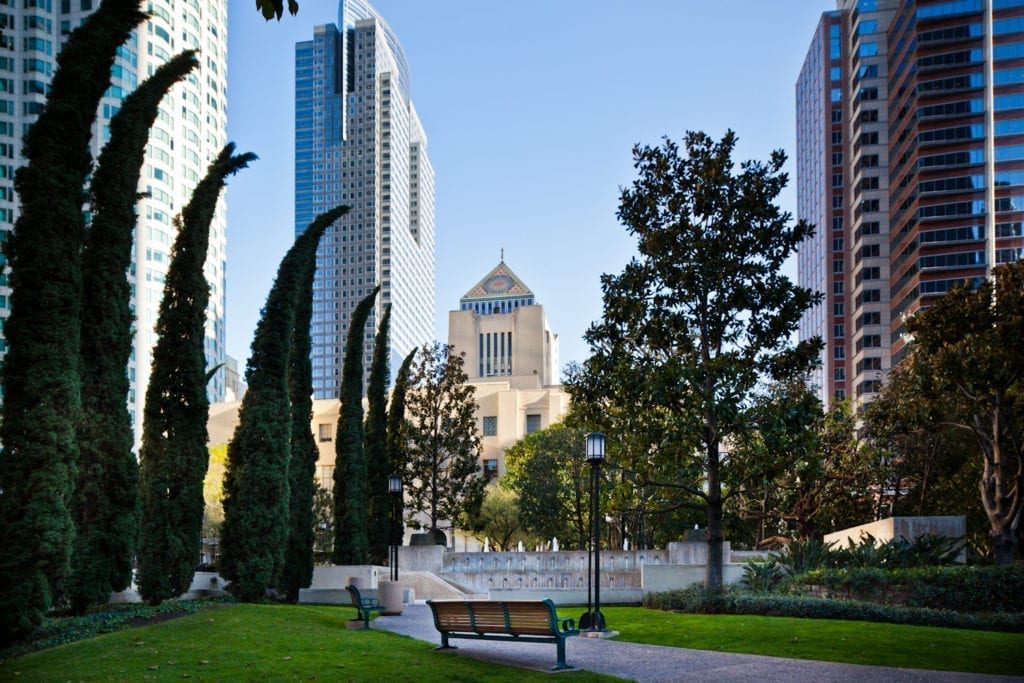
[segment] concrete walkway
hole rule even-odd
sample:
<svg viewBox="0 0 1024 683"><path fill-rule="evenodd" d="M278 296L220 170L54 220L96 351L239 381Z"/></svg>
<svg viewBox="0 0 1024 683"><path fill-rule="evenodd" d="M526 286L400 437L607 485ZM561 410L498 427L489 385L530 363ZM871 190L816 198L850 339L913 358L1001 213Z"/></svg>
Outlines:
<svg viewBox="0 0 1024 683"><path fill-rule="evenodd" d="M823 683L827 681L854 681L858 683L923 682L1020 680L1006 677L855 665L706 651L574 637L567 640L567 662L578 668L643 682L708 681L724 680L793 683ZM453 639L452 644L458 647L452 656L470 656L483 661L544 671L555 663L555 645ZM424 604L406 606L402 615L397 617L378 617L373 623L374 627L440 645L440 636L434 627L429 607Z"/></svg>

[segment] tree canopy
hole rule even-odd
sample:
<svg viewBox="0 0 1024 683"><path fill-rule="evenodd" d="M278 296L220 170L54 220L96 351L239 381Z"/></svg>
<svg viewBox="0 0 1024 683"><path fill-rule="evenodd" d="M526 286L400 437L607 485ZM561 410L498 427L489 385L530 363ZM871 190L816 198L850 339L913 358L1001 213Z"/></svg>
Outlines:
<svg viewBox="0 0 1024 683"><path fill-rule="evenodd" d="M820 353L820 339L790 347L789 342L802 314L821 296L794 283L780 271L784 262L813 231L813 226L793 218L776 203L789 178L782 170L787 156L779 149L766 162L748 161L736 168L732 158L737 136L729 130L719 142L700 132L687 133L681 147L667 138L659 147L636 146L633 155L638 178L621 193L618 217L637 240L638 254L619 275L602 275L604 318L591 326L585 336L592 354L568 385L574 400L597 425L611 412L639 438L632 448L639 485L673 493L677 505L702 507L707 517L708 563L706 585L714 590L722 585L723 503L740 489L728 485L730 462L721 458L721 446L746 430L741 413L761 377L790 375L811 365Z"/></svg>
<svg viewBox="0 0 1024 683"><path fill-rule="evenodd" d="M282 260L254 336L246 373L248 387L240 408L238 425L229 445L224 504L225 516L221 538L221 572L231 583L232 592L242 600L258 601L280 577L289 536L289 468L291 453L293 415L289 392L289 375L295 332L295 312L299 297L312 291L305 287L314 270L317 248L324 233L349 207L342 206L319 215L297 239ZM309 432L308 418L301 430Z"/></svg>
<svg viewBox="0 0 1024 683"><path fill-rule="evenodd" d="M337 431L333 494L335 510L333 561L337 564L362 564L367 562L369 550L368 525L368 472L364 446L362 397L363 393L363 360L365 327L380 288L378 285L361 300L350 318L341 384L341 409Z"/></svg>
<svg viewBox="0 0 1024 683"><path fill-rule="evenodd" d="M210 165L207 174L195 187L177 222L178 228L156 324L158 340L153 352L153 366L146 395L140 463L141 528L138 556L138 582L140 595L147 601L155 604L185 592L191 584L200 547L204 507L203 484L209 459L207 425L209 402L206 386L210 378L205 367L205 328L210 288L204 273L209 241L209 229L218 200L227 178L248 166L257 157L250 153L236 155L234 143L228 143Z"/></svg>
<svg viewBox="0 0 1024 683"><path fill-rule="evenodd" d="M962 286L956 288L907 321L907 330L913 336L911 361L923 380L921 395L940 410L946 425L965 431L975 438L983 471L978 486L982 504L990 526L989 539L993 555L999 564L1012 564L1017 551L1024 498L1024 356L1019 349L1024 334L1024 261L995 267L992 278L984 281L975 290Z"/></svg>
<svg viewBox="0 0 1024 683"><path fill-rule="evenodd" d="M124 274L130 269L136 221L136 195L150 130L166 92L199 65L194 51L187 51L163 64L126 98L110 123L110 139L102 150L90 185L92 218L83 249L83 281L80 368L83 413L77 431L80 461L72 513L77 533L72 573L67 590L72 608L80 614L90 605L106 603L111 593L130 586L138 522L138 466L133 450L133 425L128 411L129 383L126 369L131 354L134 319L131 303L131 288Z"/></svg>
<svg viewBox="0 0 1024 683"><path fill-rule="evenodd" d="M504 451L506 471L500 482L501 487L518 494L518 515L524 528L531 534L544 539L559 538L564 546L586 550L590 532L589 495L589 466L586 462L584 444L585 430L559 423L526 436Z"/></svg>
<svg viewBox="0 0 1024 683"><path fill-rule="evenodd" d="M76 430L80 416L81 250L85 226L82 207L86 200L84 184L93 164L89 146L99 101L109 85L116 51L145 18L137 0L105 0L69 37L59 53L45 108L25 135L23 153L26 163L15 172L15 187L21 208L5 250L10 270L10 315L3 326L7 349L3 367L3 416L0 435L4 448L0 464L0 589L0 643L29 632L38 625L70 568L75 531L70 509L78 461Z"/></svg>
<svg viewBox="0 0 1024 683"><path fill-rule="evenodd" d="M453 355L451 346L434 343L423 347L414 366L406 399L406 411L411 424L408 434L405 480L408 486L407 491L409 515L406 521L415 528L426 528L439 541L442 532L462 516L476 517L482 503L486 481L482 475L480 463L481 440L476 428L474 392L463 369L463 355ZM427 520L425 525L416 514L425 513Z"/></svg>

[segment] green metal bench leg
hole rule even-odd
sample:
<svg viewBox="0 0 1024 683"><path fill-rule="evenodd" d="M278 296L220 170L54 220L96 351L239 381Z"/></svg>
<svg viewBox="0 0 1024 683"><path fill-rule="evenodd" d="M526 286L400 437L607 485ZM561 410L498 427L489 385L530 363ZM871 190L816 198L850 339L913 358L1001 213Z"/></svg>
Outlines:
<svg viewBox="0 0 1024 683"><path fill-rule="evenodd" d="M557 651L557 665L549 669L552 671L570 670L576 668L566 664L565 653L565 638L559 638L556 643Z"/></svg>
<svg viewBox="0 0 1024 683"><path fill-rule="evenodd" d="M448 635L446 632L441 632L441 636L442 644L434 650L441 650L458 649L457 647L450 645Z"/></svg>

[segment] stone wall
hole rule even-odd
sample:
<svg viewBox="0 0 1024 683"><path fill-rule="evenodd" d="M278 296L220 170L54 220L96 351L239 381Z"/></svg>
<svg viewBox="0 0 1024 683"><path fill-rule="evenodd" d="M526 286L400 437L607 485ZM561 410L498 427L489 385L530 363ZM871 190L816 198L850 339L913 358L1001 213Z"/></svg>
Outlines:
<svg viewBox="0 0 1024 683"><path fill-rule="evenodd" d="M706 570L706 565L673 565L648 565L643 567L641 583L643 594L686 588L694 584L704 583ZM725 584L734 584L739 582L743 577L744 564L723 564L723 580Z"/></svg>

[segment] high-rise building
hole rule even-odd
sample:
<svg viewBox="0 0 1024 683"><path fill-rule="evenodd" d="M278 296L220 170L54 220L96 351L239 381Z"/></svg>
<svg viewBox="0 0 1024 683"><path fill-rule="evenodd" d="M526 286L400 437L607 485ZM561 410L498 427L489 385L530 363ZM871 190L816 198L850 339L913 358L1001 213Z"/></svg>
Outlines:
<svg viewBox="0 0 1024 683"><path fill-rule="evenodd" d="M901 361L907 350L906 319L958 284L978 285L996 265L1021 259L1024 244L1024 18L1024 0L839 0L837 11L826 13L815 35L797 86L799 216L819 225L819 234L801 246L798 260L801 283L827 293L827 303L805 315L800 338L820 334L827 344L825 373L819 384L824 401L850 395L859 405L876 395L891 367ZM812 111L831 101L831 119L818 118ZM825 24L839 45L822 47ZM829 216L820 206L830 203L833 213ZM831 282L821 274L831 268Z"/></svg>
<svg viewBox="0 0 1024 683"><path fill-rule="evenodd" d="M382 290L367 325L364 366L369 373L374 331L386 304L392 305L389 341L391 369L395 369L410 350L434 338L434 178L426 149L427 139L411 100L409 69L395 32L366 0L340 0L338 23L315 27L313 39L296 45L295 234L301 233L318 213L344 203L352 210L324 235L318 252L311 334L314 394L317 399L338 397L348 320L356 305L378 284Z"/></svg>
<svg viewBox="0 0 1024 683"><path fill-rule="evenodd" d="M166 95L150 135L139 190L147 195L137 203L138 223L130 273L136 322L133 351L128 369L130 384L129 407L138 439L155 335L154 329L176 229L173 220L187 202L195 185L226 140L227 0L150 0L146 8L151 15L119 50L112 72L112 81L100 104L92 144L94 158L109 138L109 122L126 96L161 64L185 49L199 49L201 66ZM23 163L20 140L41 111L56 63L56 56L69 35L99 4L99 0L28 0L6 3L0 9L3 54L0 58L0 237L4 242L19 213L13 186L14 170ZM208 368L223 363L225 357L226 215L223 198L212 221L206 273L211 289L205 345ZM212 401L224 400L224 368L219 369L207 388ZM9 315L9 291L6 275L0 277L0 322Z"/></svg>

